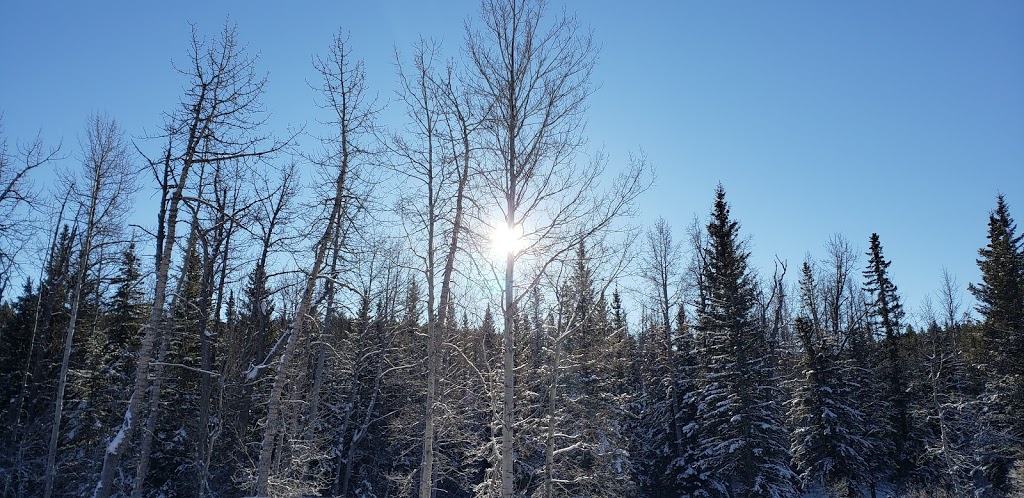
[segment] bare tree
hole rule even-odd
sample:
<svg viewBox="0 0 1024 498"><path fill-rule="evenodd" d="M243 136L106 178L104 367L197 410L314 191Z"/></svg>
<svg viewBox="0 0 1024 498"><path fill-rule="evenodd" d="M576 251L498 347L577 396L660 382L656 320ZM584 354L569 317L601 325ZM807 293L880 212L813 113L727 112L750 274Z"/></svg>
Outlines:
<svg viewBox="0 0 1024 498"><path fill-rule="evenodd" d="M483 226L503 232L508 239L522 233L522 248L509 248L503 256L503 278L499 280L503 288L503 372L500 463L501 497L511 497L514 493L513 457L515 384L515 343L513 328L517 306L551 263L574 247L576 241L607 226L644 187L639 171L631 171L608 197L596 193L604 162L597 160L583 166L577 165L577 152L582 148L585 102L593 90L590 80L597 52L589 34L573 18L565 14L545 19L546 4L529 0L483 0L480 30L468 27L466 46L473 74L472 89L488 110L482 125L482 147L493 167L479 171L489 197L485 209ZM515 286L517 273L527 273L520 263L530 261L527 285Z"/></svg>
<svg viewBox="0 0 1024 498"><path fill-rule="evenodd" d="M957 280L955 276L949 272L948 268L943 268L941 278L941 286L938 292L944 326L947 330L951 331L960 325L960 316L962 313L962 298ZM955 333L950 335L955 337Z"/></svg>
<svg viewBox="0 0 1024 498"><path fill-rule="evenodd" d="M235 28L227 24L215 41L201 37L193 25L188 66L178 69L189 81L178 109L167 115L165 134L168 144L162 160L150 161L156 173L162 165L164 174L160 175L162 199L158 221L156 269L152 308L145 326L138 356L135 382L122 423L107 445L101 474L94 493L97 498L106 498L112 491L112 484L122 457L128 447L141 414L156 343L165 318L168 276L175 244L179 210L186 197L190 173L195 166L270 154L284 147L283 143L269 143L268 137L257 134L263 123L260 99L267 79L255 73L255 59L246 55L243 47L239 45Z"/></svg>
<svg viewBox="0 0 1024 498"><path fill-rule="evenodd" d="M674 241L670 228L663 218L659 218L652 229L647 232L645 250L641 257L642 264L641 273L653 292L653 301L657 309L660 336L656 340L667 364L663 366L668 373L670 381L669 392L672 413L669 422L676 446L683 443L683 431L677 415L683 406L679 391L680 384L674 358L671 318L672 310L682 305L682 276L681 272L682 250L680 244Z"/></svg>
<svg viewBox="0 0 1024 498"><path fill-rule="evenodd" d="M434 489L435 419L435 409L438 402L438 375L441 343L446 331L452 283L465 217L467 185L469 181L471 134L474 128L473 107L456 83L453 66L449 65L447 73L439 73L435 67L440 48L437 44L422 40L415 46L409 73L397 60L400 87L398 96L404 105L409 123L403 132L395 133L389 141L389 148L395 160L397 170L413 194L399 200L400 211L413 254L420 260L416 270L423 274L426 285L427 376L421 463L419 477L419 497L430 498Z"/></svg>
<svg viewBox="0 0 1024 498"><path fill-rule="evenodd" d="M54 404L53 419L48 448L44 492L44 498L52 496L54 481L57 475L56 458L68 371L83 290L93 257L94 248L110 241L112 235L118 235L135 187L133 167L123 135L115 121L109 117L96 115L89 118L86 133L86 140L81 172L69 181L69 190L72 194L72 202L78 213L80 229L78 264L72 285L70 317L63 343L63 351Z"/></svg>
<svg viewBox="0 0 1024 498"><path fill-rule="evenodd" d="M221 382L215 383L214 360L216 344L220 342L221 322L220 317L228 275L235 236L238 231L247 224L250 213L260 200L252 201L243 186L251 183L248 166L241 161L219 161L202 170L206 178L202 184L209 189L200 191L198 197L205 200L191 204L197 221L198 264L200 268L199 301L195 303L197 319L194 334L200 340L200 386L196 441L198 460L196 467L195 491L198 496L204 496L209 490L208 478L214 443L220 432L220 416L213 416L215 388L223 387Z"/></svg>
<svg viewBox="0 0 1024 498"><path fill-rule="evenodd" d="M292 162L279 170L275 183L267 179L263 180L264 191L270 191L274 193L261 201L257 207L250 232L258 245L254 268L248 281L248 308L241 312L247 317L243 336L228 341L229 357L224 376L232 389L237 389L238 415L234 425L238 441L243 446L248 434L253 406L254 386L262 371L267 367L269 343L272 339L271 334L272 292L269 286L271 260L275 253L282 251L290 240L288 229L295 217L295 199L299 192L297 163Z"/></svg>
<svg viewBox="0 0 1024 498"><path fill-rule="evenodd" d="M31 208L38 202L38 194L31 180L31 172L59 158L60 146L46 147L40 135L27 144L16 146L17 151L12 151L3 132L2 114L0 114L0 301L2 301L11 278L17 267L18 255L32 237L33 232L30 214L21 210L25 208Z"/></svg>
<svg viewBox="0 0 1024 498"><path fill-rule="evenodd" d="M305 322L312 310L314 294L328 255L342 229L352 197L351 174L358 157L366 151L360 144L361 137L372 130L375 111L365 99L365 75L362 63L353 59L345 37L339 32L335 37L327 59L317 58L313 63L324 79L320 88L324 100L323 107L333 114L330 122L337 135L327 138L325 155L319 162L329 181L329 189L323 202L326 208L319 218L317 231L321 234L313 247L313 259L305 276L294 317L286 333L288 337L283 351L277 362L277 371L269 397L267 418L256 473L255 492L257 496L269 496L271 466L277 447L277 438L281 433L282 401L285 385L290 381L286 374L299 359L295 357L304 332Z"/></svg>
<svg viewBox="0 0 1024 498"><path fill-rule="evenodd" d="M822 260L822 266L824 273L821 289L824 297L823 310L826 324L832 335L837 338L848 332L852 325L849 320L844 321L844 312L849 319L848 311L855 305L853 301L859 293L854 293L851 285L854 281L851 276L859 259L857 253L846 238L839 234L835 234L830 237L825 246L827 256Z"/></svg>

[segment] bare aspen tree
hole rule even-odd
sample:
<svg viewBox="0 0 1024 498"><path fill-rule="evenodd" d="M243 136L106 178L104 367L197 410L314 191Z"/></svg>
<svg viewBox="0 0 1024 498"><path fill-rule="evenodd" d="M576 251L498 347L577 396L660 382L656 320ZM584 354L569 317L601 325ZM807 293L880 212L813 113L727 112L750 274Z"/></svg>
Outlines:
<svg viewBox="0 0 1024 498"><path fill-rule="evenodd" d="M134 187L134 174L123 135L115 121L108 117L97 115L88 120L81 172L69 181L69 189L73 195L71 200L79 215L80 234L77 269L72 281L70 317L63 343L63 353L57 382L52 423L48 448L44 492L44 498L52 497L54 481L57 475L56 458L68 371L83 290L93 256L94 248L117 233L129 206Z"/></svg>
<svg viewBox="0 0 1024 498"><path fill-rule="evenodd" d="M215 388L222 387L221 383L215 383L214 361L215 347L220 340L221 319L220 314L233 246L233 239L241 224L247 224L247 217L255 202L250 200L242 187L250 182L247 165L240 161L221 161L202 169L206 178L202 181L203 189L198 192L197 199L205 199L190 206L196 214L196 240L199 251L197 264L200 269L199 301L196 305L196 330L192 333L200 339L200 387L196 442L199 461L196 466L195 493L201 497L208 492L209 469L214 443L220 432L219 422L211 429L211 422L221 420L221 417L213 417Z"/></svg>
<svg viewBox="0 0 1024 498"><path fill-rule="evenodd" d="M350 199L353 163L366 151L360 145L361 137L372 130L373 109L365 99L365 75L362 62L353 59L345 36L337 33L327 58L316 58L314 65L323 78L320 90L323 98L322 107L333 114L329 123L334 129L335 135L325 140L325 155L319 163L329 181L327 197L322 200L326 208L317 223L317 229L321 234L312 247L313 257L305 276L294 317L287 330L288 337L281 355L276 362L276 373L267 405L267 419L261 444L254 485L256 497L270 496L270 471L277 447L277 438L281 435L282 401L285 387L289 380L285 374L290 371L293 362L298 363L297 347L303 340L305 321L312 310L314 293L329 251L333 246L344 222L345 208Z"/></svg>
<svg viewBox="0 0 1024 498"><path fill-rule="evenodd" d="M669 392L672 413L669 423L677 450L683 439L683 428L679 425L678 415L682 405L679 389L680 385L672 345L672 310L681 305L682 291L682 249L679 243L673 240L671 229L663 218L659 218L653 227L647 233L645 250L642 254L642 275L652 290L660 327L659 348L664 356L670 381Z"/></svg>
<svg viewBox="0 0 1024 498"><path fill-rule="evenodd" d="M588 32L572 17L564 14L547 18L545 3L528 0L485 0L482 4L479 28L467 27L466 49L473 74L471 88L488 112L481 125L482 148L491 167L481 169L480 174L488 198L482 206L495 220L484 220L482 224L499 229L513 238L521 231L524 246L504 253L502 275L503 369L500 465L501 497L514 496L514 462L515 342L513 330L517 306L547 267L561 255L573 249L575 241L607 226L645 186L638 171L629 172L608 196L600 198L597 182L604 165L600 160L579 166L577 154L583 144L585 100L594 91L590 81L597 51ZM527 284L516 287L516 273L528 273ZM529 260L529 271L519 264Z"/></svg>
<svg viewBox="0 0 1024 498"><path fill-rule="evenodd" d="M215 40L208 40L200 36L193 25L188 65L178 69L188 80L184 95L177 110L168 114L164 132L169 144L162 161L151 161L155 168L162 166L167 173L161 185L162 198L158 223L156 268L152 308L145 324L138 356L135 381L122 422L109 442L105 451L102 470L94 492L96 498L107 498L112 492L112 484L122 457L129 446L142 411L143 399L147 391L154 350L166 313L168 275L175 245L179 211L189 184L189 175L194 166L271 154L284 146L258 134L264 120L260 102L266 79L255 72L255 59L246 55L243 47L239 45L235 28L227 25Z"/></svg>
<svg viewBox="0 0 1024 498"><path fill-rule="evenodd" d="M948 331L952 331L960 326L960 316L962 312L962 299L956 277L946 268L943 268L941 275L941 285L938 291L938 295L940 303L943 321L943 327ZM955 338L956 333L949 333L950 337Z"/></svg>
<svg viewBox="0 0 1024 498"><path fill-rule="evenodd" d="M249 297L251 309L245 311L249 316L249 331L256 337L236 338L241 344L229 342L229 348L237 348L238 364L233 366L239 370L235 373L241 378L238 397L240 405L238 409L239 415L235 424L239 441L244 441L248 432L253 399L253 388L262 370L266 368L271 326L272 296L268 287L269 275L268 270L273 254L281 250L288 240L284 234L294 218L294 202L298 192L298 172L296 163L292 162L279 170L276 185L269 180L263 180L264 190L274 192L257 205L250 231L258 244L258 252L249 283Z"/></svg>
<svg viewBox="0 0 1024 498"><path fill-rule="evenodd" d="M851 293L852 274L859 258L856 252L850 245L849 241L839 234L835 234L830 237L825 246L827 256L822 262L824 276L822 291L824 299L823 306L824 319L833 336L838 337L848 332L853 325L849 320L844 327L844 312L854 305L852 299L860 293Z"/></svg>
<svg viewBox="0 0 1024 498"><path fill-rule="evenodd" d="M403 219L413 252L419 261L416 271L423 274L426 285L427 376L421 463L419 477L419 497L430 498L434 488L435 410L438 399L438 375L441 344L447 325L452 280L464 220L466 188L468 184L473 108L456 85L451 65L446 74L437 72L435 66L439 51L438 44L422 40L414 48L410 70L406 70L398 59L399 99L405 105L408 124L405 130L392 136L388 143L396 162L396 169L411 188L407 199L400 199L399 213Z"/></svg>

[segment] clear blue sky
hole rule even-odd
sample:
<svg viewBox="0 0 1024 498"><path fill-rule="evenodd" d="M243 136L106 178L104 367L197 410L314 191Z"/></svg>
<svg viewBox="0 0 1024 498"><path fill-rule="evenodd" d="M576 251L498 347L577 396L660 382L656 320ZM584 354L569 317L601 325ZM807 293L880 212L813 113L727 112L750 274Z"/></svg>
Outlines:
<svg viewBox="0 0 1024 498"><path fill-rule="evenodd" d="M910 307L938 286L940 268L949 267L963 286L977 280L976 251L984 242L987 215L999 190L1006 194L1016 217L1024 223L1024 1L796 2L665 2L571 1L567 6L592 28L602 48L595 79L601 87L589 103L589 148L604 147L614 161L624 161L628 152L642 147L658 170L657 184L640 202L645 223L663 215L680 236L694 214L707 215L716 183L723 182L744 233L753 236L755 263L769 273L774 254L789 260L792 276L807 251L818 257L829 234L841 232L863 250L872 231L879 232L895 280ZM259 68L270 73L266 102L274 127L315 123L316 112L306 81L317 81L309 57L324 52L338 27L350 32L355 54L366 60L370 89L387 102L394 90L393 49L405 49L420 35L442 39L452 51L461 45L463 21L478 11L477 1L408 2L59 2L18 0L4 4L0 18L0 105L8 138L26 140L40 131L48 141L64 140L64 151L77 154L79 133L89 112L107 111L134 137L157 131L162 113L175 106L182 83L169 62L185 60L190 20L203 32L214 34L229 16L250 49L261 54Z"/></svg>

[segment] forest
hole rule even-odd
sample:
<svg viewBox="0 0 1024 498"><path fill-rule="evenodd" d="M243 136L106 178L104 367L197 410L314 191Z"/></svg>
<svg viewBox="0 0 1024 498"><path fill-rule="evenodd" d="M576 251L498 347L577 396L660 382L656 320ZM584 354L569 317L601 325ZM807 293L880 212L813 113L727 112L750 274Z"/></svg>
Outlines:
<svg viewBox="0 0 1024 498"><path fill-rule="evenodd" d="M271 132L262 100L268 77L232 22L213 32L195 24L168 76L183 81L178 105L165 111L161 130L142 135L102 113L86 117L78 150L40 138L0 137L0 496L23 497L522 497L997 497L1024 494L1024 248L1006 197L995 192L977 259L981 281L962 283L947 271L922 312L907 313L878 234L833 235L797 265L778 259L770 275L752 268L751 245L721 183L690 226L676 234L664 219L641 227L637 203L654 180L652 165L638 152L623 165L583 153L587 104L599 45L575 17L533 0L483 0L478 17L468 24L457 57L449 58L439 43L424 39L395 60L401 126L385 126L357 46L342 30L312 63L320 79L309 83L327 134ZM32 179L57 169L44 189Z"/></svg>

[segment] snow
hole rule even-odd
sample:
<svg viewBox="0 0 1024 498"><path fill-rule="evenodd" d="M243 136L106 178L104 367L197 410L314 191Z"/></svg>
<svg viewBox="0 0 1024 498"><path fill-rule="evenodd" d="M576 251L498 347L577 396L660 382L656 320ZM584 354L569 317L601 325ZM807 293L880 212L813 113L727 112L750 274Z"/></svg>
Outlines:
<svg viewBox="0 0 1024 498"><path fill-rule="evenodd" d="M126 413L126 419L124 425L123 423L118 432L108 445L106 452L109 454L114 454L117 452L117 448L121 445L124 438L126 434L126 426L129 425L130 415Z"/></svg>

